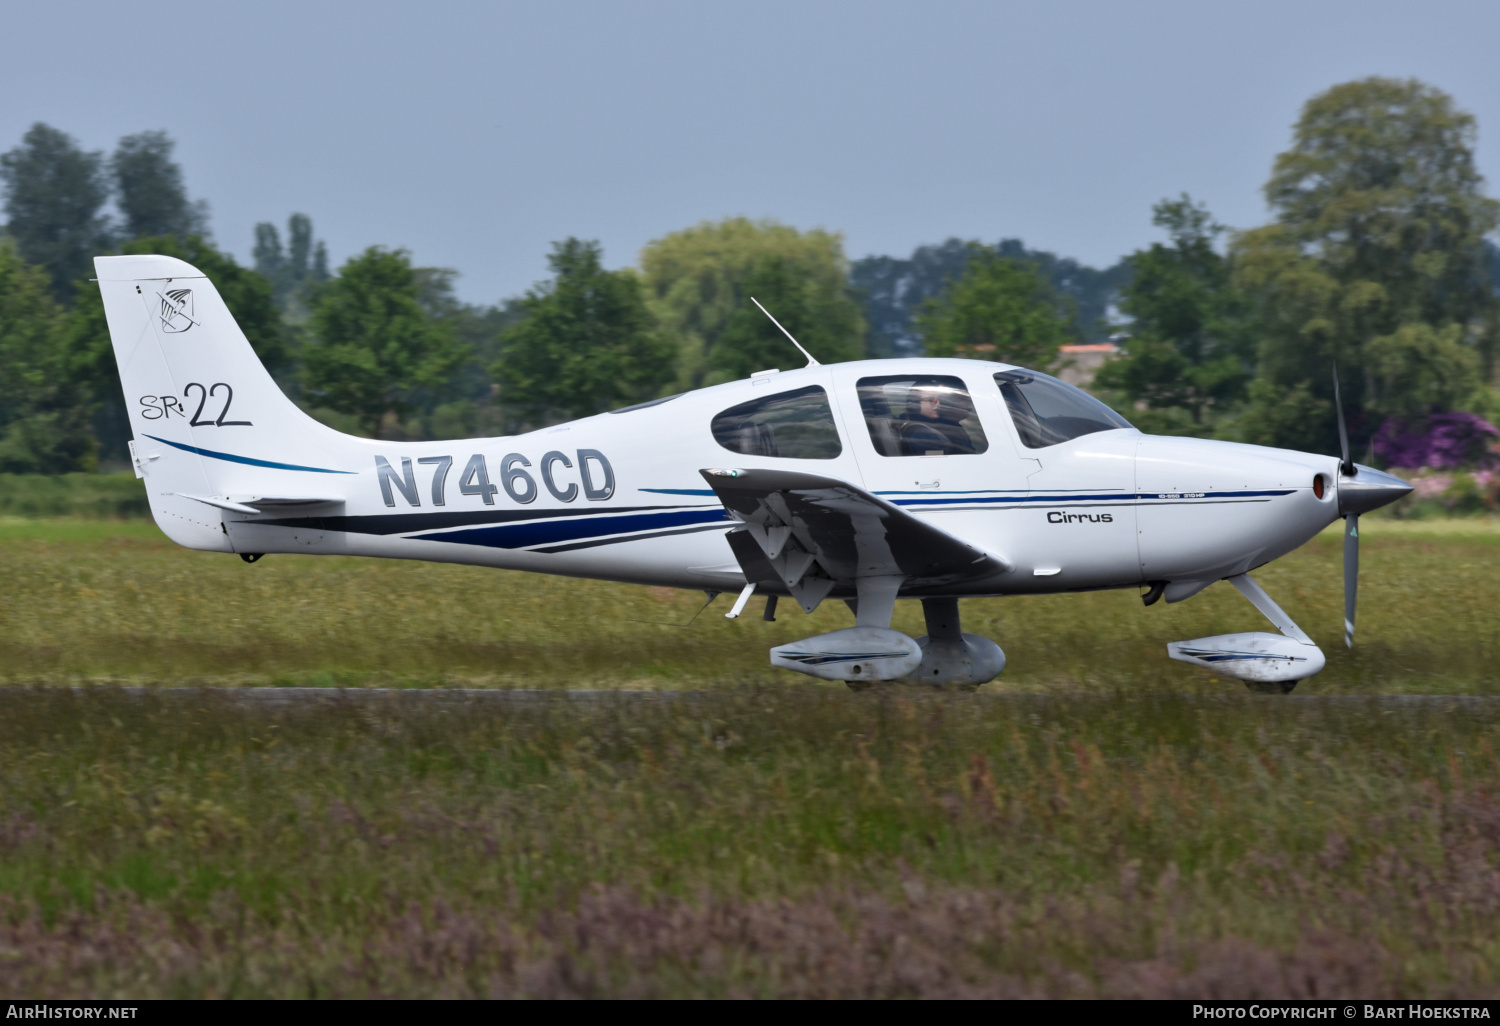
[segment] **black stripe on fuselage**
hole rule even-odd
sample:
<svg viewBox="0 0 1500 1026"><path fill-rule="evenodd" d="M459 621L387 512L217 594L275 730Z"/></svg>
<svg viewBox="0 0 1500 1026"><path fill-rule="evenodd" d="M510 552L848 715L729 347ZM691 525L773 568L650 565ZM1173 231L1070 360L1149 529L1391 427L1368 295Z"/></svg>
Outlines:
<svg viewBox="0 0 1500 1026"><path fill-rule="evenodd" d="M547 519L697 508L674 505L661 506L619 507L580 509L500 510L378 514L374 515L282 518L250 521L259 525L388 536L416 532Z"/></svg>
<svg viewBox="0 0 1500 1026"><path fill-rule="evenodd" d="M527 550L550 554L657 538L718 530L728 530L733 524L711 524L711 525L639 534L628 536L576 542Z"/></svg>

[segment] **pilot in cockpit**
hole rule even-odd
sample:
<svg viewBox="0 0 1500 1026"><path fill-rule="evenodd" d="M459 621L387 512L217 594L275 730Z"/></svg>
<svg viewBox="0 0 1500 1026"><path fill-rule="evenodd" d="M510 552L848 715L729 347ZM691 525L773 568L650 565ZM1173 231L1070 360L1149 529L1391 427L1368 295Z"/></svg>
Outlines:
<svg viewBox="0 0 1500 1026"><path fill-rule="evenodd" d="M900 438L902 455L937 455L974 453L974 445L967 431L960 422L968 411L959 408L943 387L917 385L908 391L906 409L898 424L897 432Z"/></svg>

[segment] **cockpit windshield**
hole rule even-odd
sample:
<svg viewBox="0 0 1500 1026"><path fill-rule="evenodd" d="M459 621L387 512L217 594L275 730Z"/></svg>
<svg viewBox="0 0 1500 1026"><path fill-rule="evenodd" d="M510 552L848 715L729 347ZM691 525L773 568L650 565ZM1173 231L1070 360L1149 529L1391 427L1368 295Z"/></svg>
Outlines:
<svg viewBox="0 0 1500 1026"><path fill-rule="evenodd" d="M1029 448L1043 448L1096 432L1133 427L1125 419L1109 407L1080 389L1048 375L1032 371L1008 370L995 376L1021 440Z"/></svg>

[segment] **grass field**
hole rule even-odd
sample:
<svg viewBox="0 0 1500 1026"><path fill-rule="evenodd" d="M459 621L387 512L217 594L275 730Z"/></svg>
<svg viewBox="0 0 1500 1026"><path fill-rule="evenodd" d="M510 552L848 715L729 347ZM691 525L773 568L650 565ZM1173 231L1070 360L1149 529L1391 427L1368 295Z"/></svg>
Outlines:
<svg viewBox="0 0 1500 1026"><path fill-rule="evenodd" d="M726 622L727 595L685 629L637 621L686 622L703 603L702 594L410 562L273 555L251 566L228 554L194 553L175 547L147 521L0 520L0 674L11 683L249 684L687 688L721 685L807 686L807 679L769 668L766 651L772 645L853 624L843 603L830 602L809 618L788 602L774 625L752 615ZM1497 694L1500 527L1489 521L1382 521L1365 518L1358 648L1349 654L1342 644L1341 539L1336 528L1255 576L1328 653L1329 668L1302 689L1321 694L1418 693ZM1167 641L1270 627L1227 583L1183 603L1143 608L1135 591L964 602L964 629L996 639L1006 651L1010 666L987 691L1218 694L1228 685L1164 656ZM923 634L918 603L902 602L895 627Z"/></svg>
<svg viewBox="0 0 1500 1026"><path fill-rule="evenodd" d="M631 621L688 619L695 596L450 567L272 556L257 564L176 550L144 522L0 521L0 764L0 994L32 996L644 995L921 996L1494 996L1500 992L1500 690L1495 681L1498 529L1484 522L1366 523L1359 648L1342 651L1338 535L1331 534L1256 575L1329 653L1329 669L1288 697L1258 696L1165 658L1167 640L1262 627L1254 610L1223 584L1180 606L1143 609L1134 593L966 603L966 629L997 638L1011 659L1004 677L971 696L900 690L859 695L766 668L768 645L849 623L846 610L723 621L724 597L687 630ZM384 684L401 692L280 692L159 688L159 684ZM453 685L529 691L482 694L442 690ZM917 610L901 609L896 626L917 629Z"/></svg>

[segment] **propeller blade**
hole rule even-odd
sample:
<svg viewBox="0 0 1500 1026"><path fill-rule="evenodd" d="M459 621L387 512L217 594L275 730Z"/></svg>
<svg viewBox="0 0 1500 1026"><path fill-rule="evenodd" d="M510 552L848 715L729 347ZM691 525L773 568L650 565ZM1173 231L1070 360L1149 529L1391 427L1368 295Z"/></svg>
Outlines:
<svg viewBox="0 0 1500 1026"><path fill-rule="evenodd" d="M1341 450L1341 473L1345 476L1354 476L1356 472L1355 466L1352 461L1344 413L1342 407L1336 363L1333 370L1333 381L1335 405Z"/></svg>
<svg viewBox="0 0 1500 1026"><path fill-rule="evenodd" d="M1359 567L1359 546L1358 515L1350 515L1346 518L1346 527L1344 545L1345 633L1345 642L1347 647L1352 648L1355 626L1355 621Z"/></svg>

